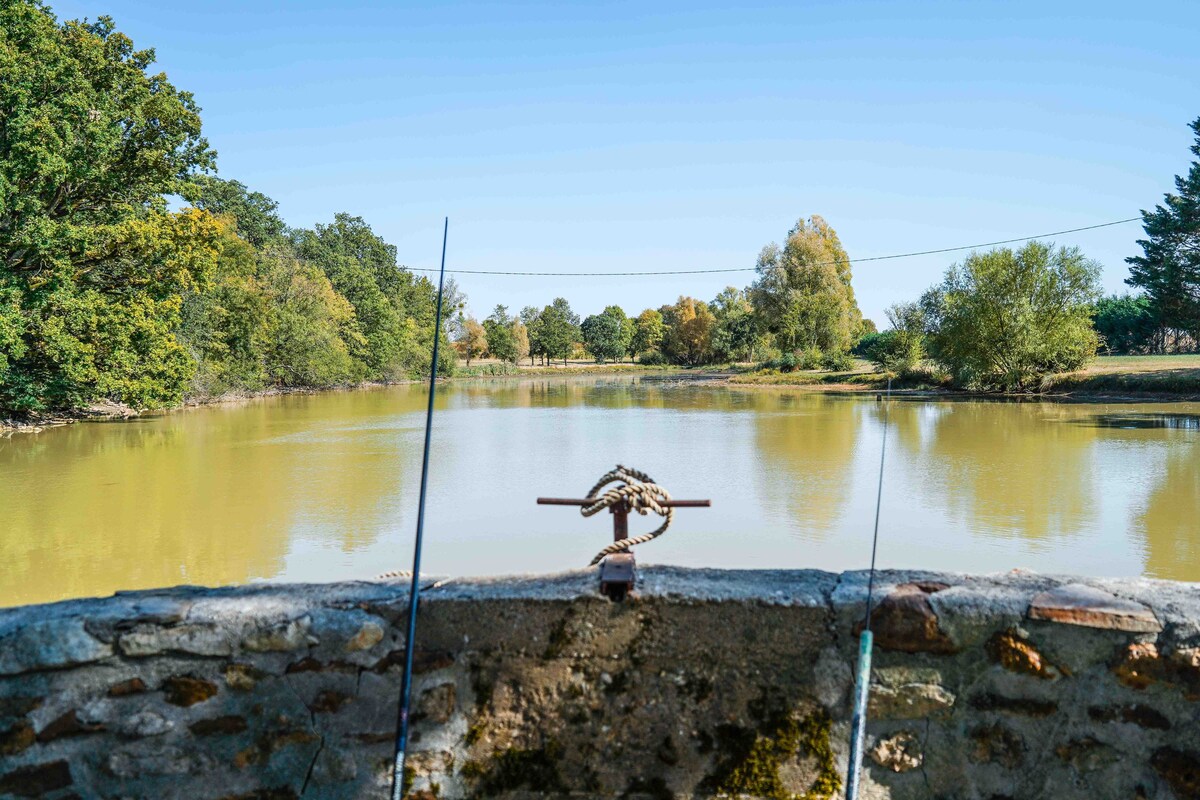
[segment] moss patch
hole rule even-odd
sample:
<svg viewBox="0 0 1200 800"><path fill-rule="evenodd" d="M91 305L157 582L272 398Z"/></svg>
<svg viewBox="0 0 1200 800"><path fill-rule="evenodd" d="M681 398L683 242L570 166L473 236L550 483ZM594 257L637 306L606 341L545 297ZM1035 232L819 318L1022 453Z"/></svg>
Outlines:
<svg viewBox="0 0 1200 800"><path fill-rule="evenodd" d="M473 797L489 797L504 792L525 788L545 793L552 792L566 792L567 788L557 765L562 755L560 746L553 742L542 748L530 749L509 748L484 761L470 761L464 764L461 774L473 783Z"/></svg>
<svg viewBox="0 0 1200 800"><path fill-rule="evenodd" d="M841 780L836 768L830 737L831 717L822 710L805 717L798 717L794 714L778 715L758 732L727 729L719 732L719 750L728 754L704 783L718 794L735 796L746 795L774 800L828 800L841 789ZM804 793L794 793L785 786L779 770L785 763L798 757L815 759L816 779Z"/></svg>

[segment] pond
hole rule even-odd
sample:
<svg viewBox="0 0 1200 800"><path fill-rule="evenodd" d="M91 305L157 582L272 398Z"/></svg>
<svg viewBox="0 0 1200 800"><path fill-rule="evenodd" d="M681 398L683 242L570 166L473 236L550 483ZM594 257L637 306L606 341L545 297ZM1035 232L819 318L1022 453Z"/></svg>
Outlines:
<svg viewBox="0 0 1200 800"><path fill-rule="evenodd" d="M667 534L637 550L640 562L731 568L865 568L868 562L885 407L871 395L834 395L643 375L474 380L439 386L426 532L425 571L453 575L549 572L584 566L612 536L608 515L583 519L575 508L535 506L536 496L579 496L617 462L645 469L679 498L712 498L712 509L681 509ZM0 439L0 606L186 583L212 585L262 580L321 581L364 579L409 565L414 530L426 388L406 386L266 398L107 423L88 423ZM982 572L1013 570L1200 580L1200 404L1101 404L901 398L891 401L879 552L880 566ZM657 518L633 517L631 531L650 530Z"/></svg>

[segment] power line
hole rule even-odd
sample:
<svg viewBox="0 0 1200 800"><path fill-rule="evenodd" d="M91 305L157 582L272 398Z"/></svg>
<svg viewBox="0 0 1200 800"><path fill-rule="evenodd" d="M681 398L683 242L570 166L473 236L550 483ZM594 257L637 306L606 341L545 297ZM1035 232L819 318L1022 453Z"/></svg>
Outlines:
<svg viewBox="0 0 1200 800"><path fill-rule="evenodd" d="M749 272L755 271L755 267L653 271L602 272L549 272L527 271L502 271L455 269L446 271L458 274L513 276L574 277L606 277L707 274ZM1141 220L1141 216L1089 226L978 244L864 258L850 259L851 264L947 253L1021 242L1098 229ZM437 273L437 269L417 268L407 268L411 271ZM839 262L825 262L816 266L835 265Z"/></svg>

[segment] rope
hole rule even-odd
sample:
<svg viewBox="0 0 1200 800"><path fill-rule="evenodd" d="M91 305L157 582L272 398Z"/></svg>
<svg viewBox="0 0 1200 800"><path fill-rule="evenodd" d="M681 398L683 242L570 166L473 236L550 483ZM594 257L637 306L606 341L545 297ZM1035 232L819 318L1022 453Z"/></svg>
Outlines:
<svg viewBox="0 0 1200 800"><path fill-rule="evenodd" d="M618 465L615 469L607 473L591 488L586 497L596 501L581 508L582 517L589 517L620 503L627 503L631 509L642 515L646 515L652 511L664 518L663 525L650 533L615 541L604 548L592 559L589 566L594 566L607 556L650 541L662 535L673 521L674 509L660 504L671 499L666 489L656 484L648 474L636 469ZM599 495L601 488L620 480L623 485L612 488Z"/></svg>

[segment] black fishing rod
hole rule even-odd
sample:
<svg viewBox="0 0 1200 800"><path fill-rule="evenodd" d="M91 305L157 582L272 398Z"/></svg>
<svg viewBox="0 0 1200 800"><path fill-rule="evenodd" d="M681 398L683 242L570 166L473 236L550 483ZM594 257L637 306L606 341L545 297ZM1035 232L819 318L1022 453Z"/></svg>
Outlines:
<svg viewBox="0 0 1200 800"><path fill-rule="evenodd" d="M855 687L847 781L846 800L856 800L860 784L873 645L873 634L871 630L872 605L875 574L884 469L889 421L890 394L892 381L889 377L884 408L884 420L871 557L866 607L863 630L860 636L858 662Z"/></svg>
<svg viewBox="0 0 1200 800"><path fill-rule="evenodd" d="M443 245L437 297L428 401L415 540L405 643L405 655L399 702L394 755L394 768L392 782L392 800L402 800L406 751L408 735L417 614L420 590L420 571L428 473L431 445L431 433L439 352L448 221L448 216L444 222Z"/></svg>

